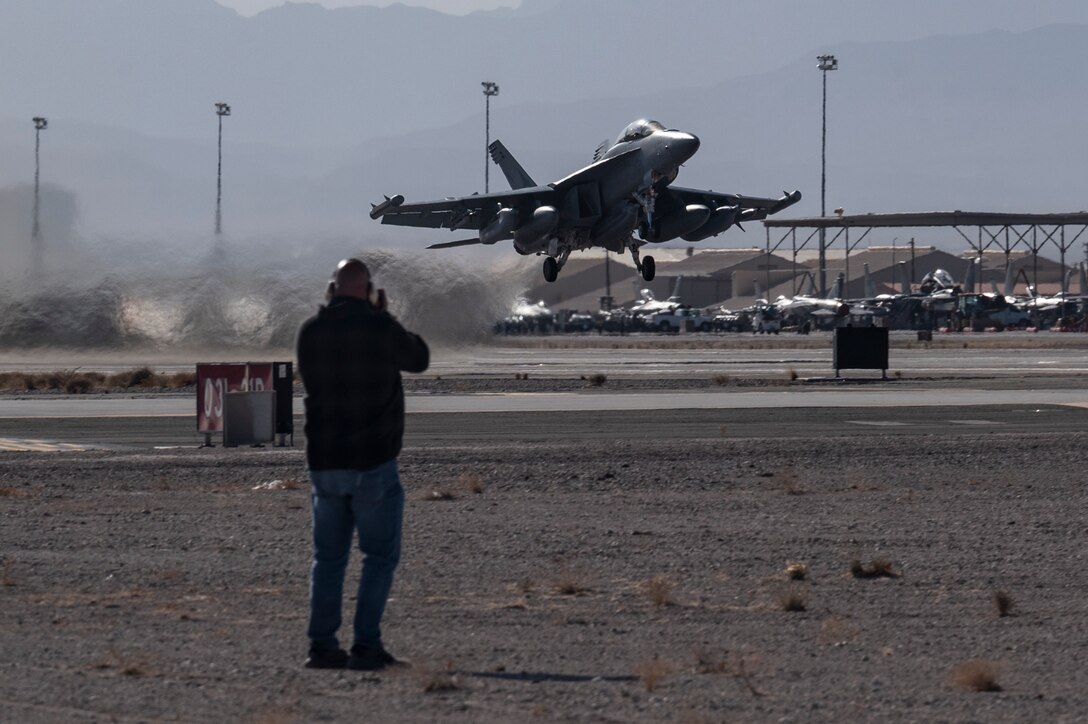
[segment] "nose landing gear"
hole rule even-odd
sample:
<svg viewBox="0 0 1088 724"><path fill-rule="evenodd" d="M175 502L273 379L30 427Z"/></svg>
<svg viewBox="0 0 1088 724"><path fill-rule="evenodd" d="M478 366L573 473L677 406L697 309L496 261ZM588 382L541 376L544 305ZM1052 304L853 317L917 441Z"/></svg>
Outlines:
<svg viewBox="0 0 1088 724"><path fill-rule="evenodd" d="M641 259L638 245L631 243L629 248L637 270L640 272L644 280L648 282L654 280L656 269L656 265L652 256L647 256Z"/></svg>

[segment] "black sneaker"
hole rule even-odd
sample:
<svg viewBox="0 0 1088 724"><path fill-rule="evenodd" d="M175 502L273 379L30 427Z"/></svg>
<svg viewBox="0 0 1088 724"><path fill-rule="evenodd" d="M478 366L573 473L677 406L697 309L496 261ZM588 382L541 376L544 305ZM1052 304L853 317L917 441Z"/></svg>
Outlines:
<svg viewBox="0 0 1088 724"><path fill-rule="evenodd" d="M374 671L396 666L408 666L407 662L399 661L381 646L373 648L357 644L351 648L351 652L346 664L348 669L368 671Z"/></svg>
<svg viewBox="0 0 1088 724"><path fill-rule="evenodd" d="M306 668L321 669L343 669L350 659L346 651L340 648L322 648L311 646L309 650L308 656L304 664Z"/></svg>

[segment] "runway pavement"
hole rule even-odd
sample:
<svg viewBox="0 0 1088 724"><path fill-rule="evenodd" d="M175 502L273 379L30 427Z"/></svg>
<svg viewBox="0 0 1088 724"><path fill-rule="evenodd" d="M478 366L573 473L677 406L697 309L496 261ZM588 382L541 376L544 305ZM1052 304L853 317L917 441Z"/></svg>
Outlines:
<svg viewBox="0 0 1088 724"><path fill-rule="evenodd" d="M629 408L599 404L609 400L651 398L657 402L661 395L548 395L534 401L526 396L481 396L482 400L468 400L469 395L439 401L450 408L466 401L495 410L497 399L518 402L522 407L484 413L483 408L408 413L406 445L431 445L456 442L523 441L527 443L577 439L626 440L764 438L774 439L893 434L932 436L1014 434L1019 431L1054 432L1086 429L1088 412L1085 406L1043 403L1026 398L1016 403L988 404L980 397L970 404L937 404L934 398L929 405L878 404L858 405L796 404L804 400L815 403L827 395L765 393L711 395L671 395L672 406ZM113 448L196 447L202 440L196 429L194 414L154 416L0 416L0 450L63 451L73 446ZM295 417L296 447L304 446L302 417ZM698 404L700 400L733 403L715 407ZM556 404L550 410L545 403L577 402L581 406ZM417 410L421 400L409 400L409 410ZM779 404L741 404L752 401L775 401ZM590 398L597 398L597 407L589 406Z"/></svg>

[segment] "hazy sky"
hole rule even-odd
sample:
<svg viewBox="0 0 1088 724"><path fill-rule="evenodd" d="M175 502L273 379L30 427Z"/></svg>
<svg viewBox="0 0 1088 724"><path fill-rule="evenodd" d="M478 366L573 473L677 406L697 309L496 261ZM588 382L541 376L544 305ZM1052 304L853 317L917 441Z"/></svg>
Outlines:
<svg viewBox="0 0 1088 724"><path fill-rule="evenodd" d="M428 7L451 14L463 14L479 10L488 10L500 7L512 7L520 4L520 0L304 0L332 8L362 5L385 6L398 2L405 5ZM243 15L250 16L267 9L285 4L285 0L217 0L220 4L234 9Z"/></svg>

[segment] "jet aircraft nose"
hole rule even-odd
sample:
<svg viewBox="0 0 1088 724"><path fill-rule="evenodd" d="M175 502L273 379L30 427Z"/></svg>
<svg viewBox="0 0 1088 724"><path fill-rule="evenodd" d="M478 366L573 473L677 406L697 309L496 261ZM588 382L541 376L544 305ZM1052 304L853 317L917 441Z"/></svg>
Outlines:
<svg viewBox="0 0 1088 724"><path fill-rule="evenodd" d="M668 131L665 147L665 155L674 167L684 163L696 153L700 146L700 141L698 137L689 133L678 131Z"/></svg>

